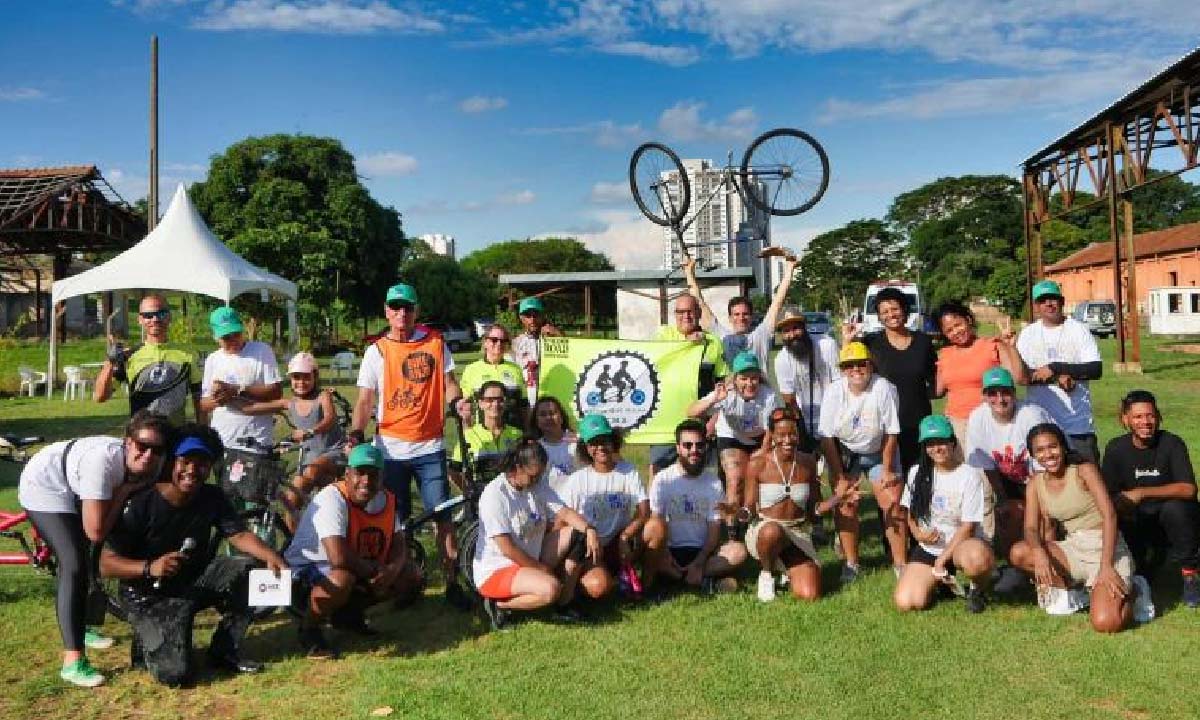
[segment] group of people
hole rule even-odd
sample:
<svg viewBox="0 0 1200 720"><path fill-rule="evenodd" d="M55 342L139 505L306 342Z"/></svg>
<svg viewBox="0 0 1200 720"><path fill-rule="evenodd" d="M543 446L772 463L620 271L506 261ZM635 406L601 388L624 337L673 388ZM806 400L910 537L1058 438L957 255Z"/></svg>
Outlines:
<svg viewBox="0 0 1200 720"><path fill-rule="evenodd" d="M277 362L269 345L249 340L237 312L222 306L209 316L217 347L203 362L167 342L170 308L160 296L146 296L138 310L146 344L132 353L114 346L97 382L96 399L107 401L117 380L129 383L132 416L123 439L92 437L47 446L30 460L20 478L20 501L59 559L57 610L64 645L62 679L86 687L103 682L84 650L112 644L89 625L89 577L115 577L134 632L130 658L166 684L183 684L192 677L191 624L196 611L215 606L223 614L207 653L213 666L245 673L262 669L240 653L240 642L254 616L246 601L246 577L255 564L292 574L301 648L314 659L337 656L324 628L373 635L364 610L383 599L408 604L426 582L410 561L403 531L415 482L424 508L434 510L446 603L467 610L476 592L493 627L504 630L515 614L544 608L565 620L575 620L586 603L615 593L660 595L674 587L731 592L749 556L759 561L756 597L769 603L783 585L797 598L815 601L824 591L818 551L825 515L832 515L842 585L859 577L862 494L868 487L876 502L886 554L896 574L894 605L904 611L929 607L942 591L962 595L970 612L983 611L989 594L1033 585L1047 612L1066 613L1089 605L1093 628L1110 633L1127 626L1163 560L1179 565L1185 605L1200 607L1200 507L1187 449L1163 424L1154 395L1134 390L1121 403L1126 433L1099 452L1088 384L1101 375L1100 355L1086 327L1064 315L1062 289L1046 280L1032 288L1037 320L1017 335L1004 323L997 338L980 337L970 309L952 302L933 314L945 344L907 327L909 297L890 288L876 298L882 332L865 336L847 325L838 341L808 332L804 313L783 305L796 261L790 258L763 321L754 328L748 298L729 301L730 329L718 324L689 263L684 268L689 285L658 338L704 344L695 400L675 427L674 444L651 447L644 472L622 456L624 437L602 414L584 415L574 429L559 400L537 393L540 337L558 334L537 297L520 302L521 335L494 324L483 334L483 357L459 372L441 334L419 323L417 290L403 282L389 289L383 306L389 330L363 353L352 419L343 433L310 354L294 355L287 367L293 398L284 400ZM297 476L286 494L292 540L280 554L253 535L210 473L226 487L244 480L275 435L273 414L286 413L303 448ZM467 467L484 486L478 500L478 529L469 567L461 567L449 502ZM945 410L935 415L930 400L945 395ZM197 420L183 422L189 397ZM217 553L222 539L239 553ZM776 333L784 347L770 358Z"/></svg>

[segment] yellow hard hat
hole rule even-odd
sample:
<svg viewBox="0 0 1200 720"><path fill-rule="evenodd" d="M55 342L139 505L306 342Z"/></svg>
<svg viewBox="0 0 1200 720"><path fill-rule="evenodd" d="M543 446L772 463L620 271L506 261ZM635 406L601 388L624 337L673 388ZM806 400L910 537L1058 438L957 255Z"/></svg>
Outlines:
<svg viewBox="0 0 1200 720"><path fill-rule="evenodd" d="M839 357L839 364L866 360L870 360L870 354L865 344L855 341L847 344L841 349Z"/></svg>

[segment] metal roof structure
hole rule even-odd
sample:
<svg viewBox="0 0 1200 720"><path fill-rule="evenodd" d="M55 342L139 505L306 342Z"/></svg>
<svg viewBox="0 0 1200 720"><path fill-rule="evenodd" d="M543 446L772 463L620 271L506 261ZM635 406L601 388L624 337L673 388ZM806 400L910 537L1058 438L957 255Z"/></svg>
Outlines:
<svg viewBox="0 0 1200 720"><path fill-rule="evenodd" d="M663 280L677 279L682 283L682 277L679 270L657 270L608 271L557 273L506 274L498 276L498 282L502 285L527 285L589 283L610 283L643 281L656 282ZM748 267L736 267L697 272L697 278L701 280L740 279L753 277L753 269Z"/></svg>
<svg viewBox="0 0 1200 720"><path fill-rule="evenodd" d="M0 169L0 255L46 254L59 256L69 252L121 249L129 248L146 234L146 224L92 165L50 168Z"/></svg>

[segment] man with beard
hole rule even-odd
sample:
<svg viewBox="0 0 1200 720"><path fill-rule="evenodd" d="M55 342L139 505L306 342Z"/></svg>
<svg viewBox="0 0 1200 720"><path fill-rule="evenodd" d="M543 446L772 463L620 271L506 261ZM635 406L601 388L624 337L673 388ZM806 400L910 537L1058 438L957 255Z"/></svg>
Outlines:
<svg viewBox="0 0 1200 720"><path fill-rule="evenodd" d="M802 446L813 450L811 442L805 443L806 436L811 441L816 435L816 428L820 415L821 400L830 384L838 378L838 344L826 333L814 338L808 333L805 315L797 308L790 306L784 309L775 329L782 334L784 349L776 355L774 365L777 387L784 405L799 411Z"/></svg>
<svg viewBox="0 0 1200 720"><path fill-rule="evenodd" d="M738 584L731 576L747 557L745 544L732 540L720 543L722 487L716 476L705 468L707 444L705 427L700 421L688 419L675 428L677 462L656 474L649 490L651 516L643 530L643 539L646 547L645 570L647 585L658 575L699 588L706 593L734 591Z"/></svg>

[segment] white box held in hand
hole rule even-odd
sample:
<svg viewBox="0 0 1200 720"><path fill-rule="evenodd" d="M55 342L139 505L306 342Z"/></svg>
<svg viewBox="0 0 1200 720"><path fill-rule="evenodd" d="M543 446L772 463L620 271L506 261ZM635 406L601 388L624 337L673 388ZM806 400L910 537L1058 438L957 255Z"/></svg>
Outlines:
<svg viewBox="0 0 1200 720"><path fill-rule="evenodd" d="M287 606L291 604L291 593L292 587L290 570L282 570L278 578L270 569L252 569L249 574L249 595L248 604L252 607L274 607Z"/></svg>

